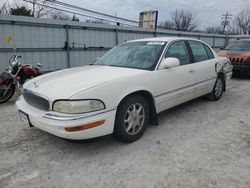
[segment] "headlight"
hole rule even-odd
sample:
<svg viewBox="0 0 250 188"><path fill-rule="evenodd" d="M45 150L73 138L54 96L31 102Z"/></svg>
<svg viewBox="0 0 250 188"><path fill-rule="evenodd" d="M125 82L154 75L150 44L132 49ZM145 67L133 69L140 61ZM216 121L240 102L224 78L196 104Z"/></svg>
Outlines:
<svg viewBox="0 0 250 188"><path fill-rule="evenodd" d="M103 102L99 100L74 100L70 101L64 100L60 100L53 103L53 111L64 113L73 114L78 114L83 113L96 111L105 109L105 106Z"/></svg>

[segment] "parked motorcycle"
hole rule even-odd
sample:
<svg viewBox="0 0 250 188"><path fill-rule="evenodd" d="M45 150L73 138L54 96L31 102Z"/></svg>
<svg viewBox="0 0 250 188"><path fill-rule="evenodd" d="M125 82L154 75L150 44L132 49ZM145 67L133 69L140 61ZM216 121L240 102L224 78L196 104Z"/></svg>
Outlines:
<svg viewBox="0 0 250 188"><path fill-rule="evenodd" d="M21 55L18 55L16 49L13 50L13 55L10 57L9 62L9 67L5 69L5 70L0 76L0 104L3 103L7 102L14 94L16 90L20 88L20 84L24 84L27 80L31 79L34 77L41 75L41 73L40 69L42 66L41 64L37 63L37 65L31 65L27 64L23 65L18 61L21 57Z"/></svg>

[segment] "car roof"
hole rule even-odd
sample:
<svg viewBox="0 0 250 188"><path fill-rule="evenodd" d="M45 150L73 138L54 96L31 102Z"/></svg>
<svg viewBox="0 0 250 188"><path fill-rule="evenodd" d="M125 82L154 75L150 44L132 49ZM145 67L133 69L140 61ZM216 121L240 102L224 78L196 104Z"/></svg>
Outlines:
<svg viewBox="0 0 250 188"><path fill-rule="evenodd" d="M176 37L157 37L153 38L147 38L132 40L128 41L128 42L132 42L147 41L153 41L166 42L170 42L176 40L192 40L202 42L202 41L192 38Z"/></svg>

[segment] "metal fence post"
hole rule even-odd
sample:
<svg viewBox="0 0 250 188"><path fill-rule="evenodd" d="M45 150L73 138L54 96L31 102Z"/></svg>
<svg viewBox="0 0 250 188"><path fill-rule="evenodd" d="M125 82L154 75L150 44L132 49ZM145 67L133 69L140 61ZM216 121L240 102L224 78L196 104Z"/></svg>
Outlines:
<svg viewBox="0 0 250 188"><path fill-rule="evenodd" d="M157 37L157 30L158 16L158 11L156 11L156 15L154 29L154 37Z"/></svg>
<svg viewBox="0 0 250 188"><path fill-rule="evenodd" d="M223 47L226 47L228 45L229 41L229 36L227 32L225 39L225 46Z"/></svg>
<svg viewBox="0 0 250 188"><path fill-rule="evenodd" d="M213 41L212 48L216 47L215 46L215 36L213 36Z"/></svg>
<svg viewBox="0 0 250 188"><path fill-rule="evenodd" d="M69 40L69 25L67 24L65 25L66 31L66 39L67 47L66 45L67 55L67 68L70 68L71 66L70 59L70 55Z"/></svg>
<svg viewBox="0 0 250 188"><path fill-rule="evenodd" d="M115 30L116 44L117 46L119 42L118 36L119 38L118 34L119 30L118 32L118 25Z"/></svg>

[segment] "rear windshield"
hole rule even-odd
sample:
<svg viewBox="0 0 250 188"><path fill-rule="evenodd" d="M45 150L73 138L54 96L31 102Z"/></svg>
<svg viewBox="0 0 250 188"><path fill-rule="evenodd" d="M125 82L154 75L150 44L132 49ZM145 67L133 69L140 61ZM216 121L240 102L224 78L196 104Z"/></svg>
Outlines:
<svg viewBox="0 0 250 188"><path fill-rule="evenodd" d="M239 42L234 42L230 44L225 48L226 50L237 51L250 51L250 41L237 41Z"/></svg>

